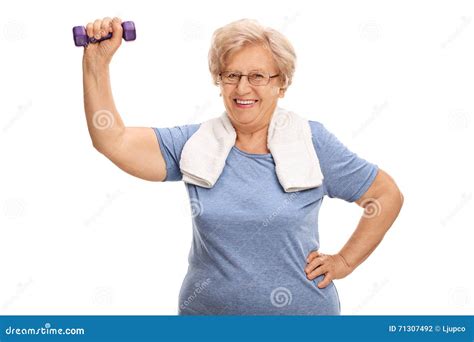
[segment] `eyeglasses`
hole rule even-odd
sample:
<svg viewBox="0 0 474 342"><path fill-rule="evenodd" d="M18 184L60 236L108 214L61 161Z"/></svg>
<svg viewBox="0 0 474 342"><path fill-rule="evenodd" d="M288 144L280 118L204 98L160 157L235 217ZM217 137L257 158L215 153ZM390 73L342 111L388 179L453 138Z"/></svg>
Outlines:
<svg viewBox="0 0 474 342"><path fill-rule="evenodd" d="M249 72L249 74L245 75L239 72L233 71L226 71L219 74L220 79L223 83L228 84L234 84L234 85L239 83L242 76L246 76L248 78L248 82L252 85L257 86L267 86L270 81L270 79L279 76L279 74L273 75L272 76L267 73L258 71Z"/></svg>

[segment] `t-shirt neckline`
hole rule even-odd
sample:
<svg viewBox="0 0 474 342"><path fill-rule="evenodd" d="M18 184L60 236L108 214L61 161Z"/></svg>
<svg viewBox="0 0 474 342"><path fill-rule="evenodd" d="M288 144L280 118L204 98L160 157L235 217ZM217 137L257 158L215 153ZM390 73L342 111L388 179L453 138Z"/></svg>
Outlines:
<svg viewBox="0 0 474 342"><path fill-rule="evenodd" d="M249 153L241 150L237 147L234 145L232 148L237 152L245 156L251 157L254 158L265 158L272 157L272 155L271 153L259 154Z"/></svg>

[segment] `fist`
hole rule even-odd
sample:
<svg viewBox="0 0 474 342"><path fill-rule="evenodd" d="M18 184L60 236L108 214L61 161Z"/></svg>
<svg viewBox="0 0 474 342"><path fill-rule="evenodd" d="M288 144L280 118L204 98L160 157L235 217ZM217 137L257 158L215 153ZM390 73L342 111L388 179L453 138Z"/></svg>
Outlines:
<svg viewBox="0 0 474 342"><path fill-rule="evenodd" d="M83 62L95 66L99 65L104 66L109 64L113 56L120 46L122 42L123 29L121 25L121 19L116 17L112 19L109 16L102 19L98 19L93 22L89 22L86 26L86 31L89 38L94 38L97 40L106 36L110 33L112 33L112 38L96 43L87 45L84 49L84 55Z"/></svg>

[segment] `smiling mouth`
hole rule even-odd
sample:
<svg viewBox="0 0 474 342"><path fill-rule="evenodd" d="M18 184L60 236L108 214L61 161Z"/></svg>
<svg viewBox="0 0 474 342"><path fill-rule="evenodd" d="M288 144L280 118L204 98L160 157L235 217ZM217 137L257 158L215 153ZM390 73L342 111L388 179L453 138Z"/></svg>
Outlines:
<svg viewBox="0 0 474 342"><path fill-rule="evenodd" d="M242 108L249 108L253 106L254 104L258 102L258 100L253 100L255 99L250 100L236 99L234 99L234 103L235 103L237 107Z"/></svg>

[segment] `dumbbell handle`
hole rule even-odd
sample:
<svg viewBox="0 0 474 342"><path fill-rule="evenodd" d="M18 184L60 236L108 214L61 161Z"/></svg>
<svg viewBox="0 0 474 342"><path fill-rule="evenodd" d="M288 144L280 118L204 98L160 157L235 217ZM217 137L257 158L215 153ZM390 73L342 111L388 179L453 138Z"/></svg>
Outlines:
<svg viewBox="0 0 474 342"><path fill-rule="evenodd" d="M97 43L104 40L112 38L112 33L108 33L106 36L99 39L95 39L94 37L90 38L88 37L85 26L74 26L73 29L73 35L74 41L76 46L86 46L91 43ZM126 21L121 24L123 29L123 34L122 36L125 41L132 41L136 39L136 32L135 25L133 21Z"/></svg>

